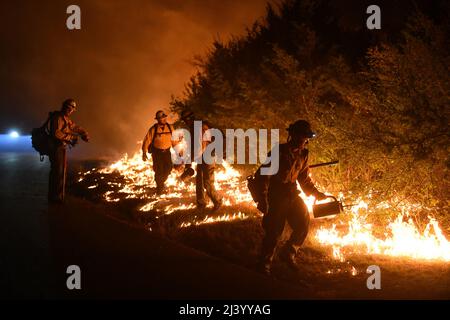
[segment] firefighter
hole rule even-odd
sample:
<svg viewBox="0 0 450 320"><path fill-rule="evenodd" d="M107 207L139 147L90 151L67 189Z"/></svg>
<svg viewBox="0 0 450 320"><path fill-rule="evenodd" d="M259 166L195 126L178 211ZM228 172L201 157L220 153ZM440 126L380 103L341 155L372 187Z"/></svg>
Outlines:
<svg viewBox="0 0 450 320"><path fill-rule="evenodd" d="M49 131L51 139L49 157L51 167L49 177L49 184L48 197L49 203L63 203L65 196L65 188L67 167L66 150L68 145L74 146L77 142L79 137L86 142L90 141L87 131L75 124L70 118L71 114L76 111L77 105L75 99L67 99L62 103L62 107L60 111L53 112L50 118L49 125Z"/></svg>
<svg viewBox="0 0 450 320"><path fill-rule="evenodd" d="M276 174L264 176L262 184L264 200L260 208L264 215L262 223L264 231L259 266L263 272L269 274L271 270L271 265L278 242L287 221L292 230L291 238L280 248L279 257L292 268L297 269L296 258L297 249L302 245L308 233L310 219L308 209L299 195L297 188L297 181L306 195L313 195L318 201L326 198L325 194L317 190L309 176L308 153L307 145L309 140L315 136L309 123L304 120L299 120L288 126L288 142L279 145L279 169Z"/></svg>
<svg viewBox="0 0 450 320"><path fill-rule="evenodd" d="M172 124L167 123L167 116L162 110L156 112L155 119L157 122L148 131L143 140L142 147L142 157L143 161L148 161L147 152L151 153L153 162L153 169L155 173L156 189L157 194L162 195L165 191L165 183L172 170L173 166L170 149L171 147L176 145L178 143L172 140L172 132L175 130Z"/></svg>
<svg viewBox="0 0 450 320"><path fill-rule="evenodd" d="M202 137L200 155L194 155L194 121L201 121L196 119L192 111L184 110L181 115L181 118L188 127L191 138L191 160L197 162L196 171L196 197L197 207L200 211L206 208L205 192L212 201L214 206L212 210L216 211L222 206L222 198L216 190L214 184L214 176L215 164L207 164L203 159L200 164L197 160L203 156L203 152L206 147L211 141L207 138L205 140L205 133L210 127L207 122L202 121L202 131L201 133ZM186 170L190 170L190 164L186 164Z"/></svg>

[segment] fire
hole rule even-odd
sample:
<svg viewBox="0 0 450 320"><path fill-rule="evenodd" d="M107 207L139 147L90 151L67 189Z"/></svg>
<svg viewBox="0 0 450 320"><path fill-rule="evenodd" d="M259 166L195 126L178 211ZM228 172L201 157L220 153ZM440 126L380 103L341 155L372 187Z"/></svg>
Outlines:
<svg viewBox="0 0 450 320"><path fill-rule="evenodd" d="M366 217L363 211L368 211L368 204L361 200L360 203L352 209L352 218L348 225L346 232L338 232L336 223L328 228L322 227L315 233L315 238L320 244L332 246L333 252L333 257L341 261L345 260L344 255L344 251L351 252L358 252L366 254L379 254L397 257L407 257L417 259L450 261L450 243L445 237L436 220L431 217L423 232L420 231L413 221L409 214L414 206L409 206L402 208L402 212L394 220L390 221L386 227L387 232L383 238L375 236L372 224L366 222ZM377 205L385 207L388 206L387 202Z"/></svg>
<svg viewBox="0 0 450 320"><path fill-rule="evenodd" d="M108 182L108 186L112 189L103 194L103 199L108 202L117 202L123 199L135 199L144 200L147 202L139 207L139 211L144 212L156 211L168 216L176 212L193 210L196 208L195 203L195 185L193 181L179 181L180 172L174 169L166 182L168 192L160 196L148 191L149 189L156 186L151 158L148 162L142 162L141 153L137 152L131 158L126 155L121 159L105 168L97 170L93 169L83 174L78 180L79 182L83 181L87 175L97 172L103 175L119 174L125 182ZM215 184L216 188L223 196L223 206L226 211L230 211L230 208L237 205L252 208L256 207L246 186L246 181L241 176L239 172L231 167L228 163L224 162L216 169L215 178ZM201 221L191 222L193 221L182 222L181 227L210 223L248 219L249 215L239 212L228 212L218 216L210 216ZM99 187L98 185L92 185L87 188L92 189ZM189 198L190 203L186 204L186 198ZM254 217L259 216L259 213L253 213Z"/></svg>
<svg viewBox="0 0 450 320"><path fill-rule="evenodd" d="M366 218L368 214L372 214L378 209L394 211L393 205L387 201L382 203L372 204L369 196L366 201L360 200L344 214L351 216L350 222L320 227L313 235L313 241L323 246L330 246L332 258L342 262L346 260L346 255L357 253L368 254L378 254L395 257L407 257L415 259L450 261L450 243L445 237L436 220L431 217L423 232L415 225L411 217L414 211L422 207L416 204L403 205L400 212L394 220L390 221L386 227L384 236L380 236ZM108 202L117 202L123 199L135 199L144 202L139 208L141 213L152 212L156 213L157 217L176 214L195 213L195 185L193 181L180 181L178 177L182 173L174 169L166 182L168 192L161 196L157 196L149 190L156 185L151 163L142 161L140 152L136 152L131 158L126 155L121 159L107 167L98 170L94 169L84 173L78 178L79 182L85 181L86 177L91 174L101 174L100 180L106 175L120 175L121 180L108 179L107 185L109 189L103 195L103 199ZM251 218L260 219L261 215L257 210L246 185L246 181L239 172L225 162L215 170L215 185L224 197L223 207L217 214L209 215L199 220L188 218L193 215L185 214L186 220L178 224L180 228L193 227L206 224L243 220ZM300 193L311 213L314 202L314 197L308 197ZM99 190L97 178L94 184L87 188ZM344 201L344 195L340 194L339 198ZM244 214L241 209L246 209ZM357 270L352 270L353 275Z"/></svg>
<svg viewBox="0 0 450 320"><path fill-rule="evenodd" d="M185 223L184 221L180 226L180 228L188 227L193 225L198 226L203 224L207 224L219 222L226 222L238 220L244 220L249 218L250 217L245 214L240 212L231 215L227 214L221 216L215 217L211 217L207 216L202 220L193 223L189 222Z"/></svg>

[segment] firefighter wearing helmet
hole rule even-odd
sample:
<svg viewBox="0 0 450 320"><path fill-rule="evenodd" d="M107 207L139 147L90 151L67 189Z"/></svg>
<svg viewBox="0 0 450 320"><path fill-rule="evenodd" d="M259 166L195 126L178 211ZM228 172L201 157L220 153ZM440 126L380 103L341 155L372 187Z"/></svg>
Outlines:
<svg viewBox="0 0 450 320"><path fill-rule="evenodd" d="M215 178L214 179L215 164L208 164L204 160L196 165L196 195L197 209L201 212L207 207L207 201L205 194L210 198L213 203L213 211L217 211L221 207L223 202L222 197L215 188L214 184ZM196 162L198 158L203 158L203 153L206 147L211 141L211 137L207 133L211 126L207 121L203 121L196 119L194 113L188 110L184 110L181 114L181 119L186 124L190 134L190 143L191 151L190 149L191 161ZM195 155L194 140L194 125L195 121L199 121L201 124L201 137L202 137L200 154ZM191 164L186 164L186 174L189 170L192 172Z"/></svg>
<svg viewBox="0 0 450 320"><path fill-rule="evenodd" d="M167 122L167 116L163 110L156 111L155 120L157 121L147 132L143 140L142 147L142 157L143 161L148 161L147 153L151 153L153 162L153 169L155 173L156 189L157 194L162 195L165 191L165 183L172 170L173 166L170 149L171 147L176 145L178 143L172 140L172 133L174 129L173 125Z"/></svg>
<svg viewBox="0 0 450 320"><path fill-rule="evenodd" d="M49 127L48 129L51 140L49 151L49 158L51 167L49 175L49 182L48 199L49 203L63 203L65 199L65 190L67 166L67 161L66 152L67 146L74 146L77 142L79 137L86 142L90 141L87 131L74 123L69 117L76 111L77 105L75 99L66 99L63 103L60 111L51 112L48 123Z"/></svg>
<svg viewBox="0 0 450 320"><path fill-rule="evenodd" d="M297 188L297 181L306 195L312 195L319 200L326 199L326 195L319 191L309 177L308 156L307 145L310 139L316 136L307 120L298 120L290 125L288 129L288 142L279 145L279 171L272 175L262 176L263 202L258 208L264 213L263 222L264 236L262 243L259 264L260 269L266 273L270 273L274 255L279 239L283 232L286 221L291 226L292 233L289 239L280 249L279 257L291 267L297 269L296 258L297 249L303 244L308 232L310 218L307 207L299 195Z"/></svg>

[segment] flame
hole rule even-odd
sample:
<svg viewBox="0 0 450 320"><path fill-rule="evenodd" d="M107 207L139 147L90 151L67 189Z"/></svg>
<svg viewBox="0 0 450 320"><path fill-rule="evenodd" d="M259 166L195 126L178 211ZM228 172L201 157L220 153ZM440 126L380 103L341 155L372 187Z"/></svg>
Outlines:
<svg viewBox="0 0 450 320"><path fill-rule="evenodd" d="M139 207L139 211L144 212L157 211L167 215L180 211L186 211L195 209L195 184L191 181L179 181L180 172L173 170L166 182L168 192L162 195L158 196L148 190L156 186L151 158L148 162L143 162L140 151L130 157L125 154L123 158L104 168L95 171L94 169L86 172L78 179L78 182L84 181L86 176L96 172L105 175L119 174L125 182L108 182L107 185L112 189L103 194L103 199L108 202L117 202L123 199L136 199L148 201ZM242 179L241 174L224 161L215 173L215 187L223 195L223 207L226 209L238 205L254 209L255 205L247 188L245 179ZM249 216L240 212L231 212L215 217L210 216L205 221L189 222L182 223L183 227L202 224L247 219ZM186 197L192 198L190 203L186 205ZM92 185L87 189L93 189L98 187L98 185ZM254 216L259 216L259 213L255 213ZM195 162L192 167L195 168Z"/></svg>
<svg viewBox="0 0 450 320"><path fill-rule="evenodd" d="M436 220L432 217L428 217L429 221L422 233L409 215L414 208L418 208L418 205L406 205L401 209L402 211L394 220L390 221L386 227L387 232L383 238L375 236L372 224L368 223L365 216L362 211L369 208L368 204L361 200L357 205L352 208L352 218L348 225L346 232L338 232L334 223L330 228L323 227L319 228L315 234L315 238L320 244L332 246L333 254L333 258L344 261L344 251L355 252L359 252L367 254L379 254L397 257L407 257L417 259L450 261L450 243L445 237ZM378 205L378 207L390 208L386 201Z"/></svg>
<svg viewBox="0 0 450 320"><path fill-rule="evenodd" d="M200 225L213 223L220 222L226 222L238 220L244 220L250 218L246 214L239 212L231 215L230 214L226 214L221 216L216 217L212 217L206 216L203 220L191 223L192 222L183 222L180 226L180 228L183 228L188 227L193 225L198 226Z"/></svg>
<svg viewBox="0 0 450 320"><path fill-rule="evenodd" d="M322 226L313 234L312 240L320 245L330 247L332 257L342 262L346 260L346 255L355 254L378 254L396 257L407 257L415 259L450 261L450 243L445 237L436 220L432 216L422 233L410 217L415 211L424 208L417 204L404 204L400 206L401 212L385 228L386 232L383 237L375 233L374 227L366 220L367 215L381 209L394 212L394 206L387 201L374 204L370 203L372 195L368 194L366 201L359 199L355 205L345 213L352 219L345 223ZM80 175L78 182L85 181L86 176L93 174L103 174L100 179L104 179L104 175L118 175L123 178L118 182L108 179L107 185L109 190L103 193L104 200L108 202L117 202L123 199L137 199L146 202L138 208L142 212L158 212L165 216L180 212L195 211L195 184L191 181L182 182L178 178L181 173L174 169L166 182L168 192L158 197L149 190L156 186L151 161L143 162L139 151L130 158L126 155L121 159L107 167L97 170L95 168ZM239 172L225 162L215 172L215 186L223 196L223 207L220 211L220 215L210 215L198 221L189 219L179 224L180 228L192 227L207 224L255 218L260 218L261 214L255 209L255 205L247 188L246 183ZM311 213L314 202L314 197L308 197L303 193L299 194L305 202ZM97 179L95 184L87 188L91 189L98 189ZM242 208L247 208L250 213L241 213ZM345 196L341 194L337 197L343 201ZM356 273L352 268L351 274Z"/></svg>

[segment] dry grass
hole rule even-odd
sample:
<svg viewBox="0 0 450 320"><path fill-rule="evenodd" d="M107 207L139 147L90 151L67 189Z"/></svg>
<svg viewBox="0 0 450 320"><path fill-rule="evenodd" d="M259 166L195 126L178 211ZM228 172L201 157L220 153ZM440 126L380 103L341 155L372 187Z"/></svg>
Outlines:
<svg viewBox="0 0 450 320"><path fill-rule="evenodd" d="M277 259L274 261L273 276L283 281L313 289L316 294L315 298L419 298L426 299L431 298L450 299L450 263L417 261L411 259L395 258L374 255L354 254L346 255L346 260L342 262L332 258L332 248L321 246L310 237L320 225L330 225L333 221L316 220L312 222L310 235L298 255L299 271L293 271ZM260 214L255 208L247 206L239 206L225 207L214 213L207 211L208 216L218 216L232 212L241 212L247 215L249 219L180 228L181 223L188 221L194 223L202 220L205 214L193 209L177 211L167 215L155 210L143 212L138 210L146 201L135 199L126 199L113 203L107 203L102 198L102 194L111 189L106 183L111 180L120 181L122 176L111 174L105 179L100 179L100 175L93 175L79 183L75 183L76 174L74 173L70 190L74 195L96 202L103 202L106 208L110 206L118 209L115 217L126 222L140 225L154 233L177 241L232 263L255 269L255 263L263 234L260 224ZM368 290L366 286L367 267L373 264L380 266L382 273L382 290ZM94 164L80 164L77 170L85 170ZM193 201L194 197L190 195L181 200L188 204ZM94 181L99 186L94 189L87 189ZM282 240L287 238L289 231L287 227ZM384 230L380 227L378 231L380 235ZM148 193L154 193L153 189L149 188Z"/></svg>

